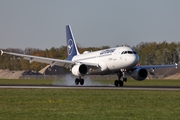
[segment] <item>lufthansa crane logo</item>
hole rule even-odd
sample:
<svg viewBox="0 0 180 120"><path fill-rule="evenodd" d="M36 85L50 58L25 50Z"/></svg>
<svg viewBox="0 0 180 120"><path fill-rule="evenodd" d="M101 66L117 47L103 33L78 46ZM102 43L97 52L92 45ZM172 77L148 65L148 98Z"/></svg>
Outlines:
<svg viewBox="0 0 180 120"><path fill-rule="evenodd" d="M71 55L73 50L73 41L74 40L70 39L68 41L68 48L67 46L68 51L68 55Z"/></svg>

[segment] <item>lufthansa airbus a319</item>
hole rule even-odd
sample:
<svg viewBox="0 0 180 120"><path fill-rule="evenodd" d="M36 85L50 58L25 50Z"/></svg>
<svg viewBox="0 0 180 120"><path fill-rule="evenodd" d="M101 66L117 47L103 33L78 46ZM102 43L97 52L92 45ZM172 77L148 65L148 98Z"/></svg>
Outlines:
<svg viewBox="0 0 180 120"><path fill-rule="evenodd" d="M83 76L88 75L102 75L113 74L117 74L117 80L114 81L114 85L117 86L123 86L125 81L127 81L126 74L128 74L133 78L136 80L141 81L146 79L148 75L148 70L150 70L160 68L177 67L177 64L165 65L149 65L137 66L139 59L139 57L135 50L130 47L126 46L122 46L113 48L106 49L93 52L86 51L82 54L79 53L77 47L72 31L70 25L66 25L67 51L67 55L68 55L67 59L63 60L56 59L29 55L15 53L3 51L1 49L1 56L3 53L21 57L24 59L28 60L31 62L35 61L49 64L52 66L56 65L68 68L72 73L74 75L78 77L75 80L75 84L78 85L78 84L83 85L84 81Z"/></svg>

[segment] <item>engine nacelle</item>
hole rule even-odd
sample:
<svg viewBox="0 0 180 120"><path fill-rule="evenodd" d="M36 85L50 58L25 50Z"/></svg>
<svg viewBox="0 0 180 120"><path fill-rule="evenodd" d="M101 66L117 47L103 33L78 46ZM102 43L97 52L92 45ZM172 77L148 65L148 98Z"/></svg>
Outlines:
<svg viewBox="0 0 180 120"><path fill-rule="evenodd" d="M74 66L73 67L71 71L73 75L78 76L82 76L86 74L87 74L88 70L88 67L84 64L78 64Z"/></svg>
<svg viewBox="0 0 180 120"><path fill-rule="evenodd" d="M148 75L148 71L147 70L142 68L143 69L139 68L141 69L136 69L132 71L131 77L135 79L136 80L141 81L146 79Z"/></svg>

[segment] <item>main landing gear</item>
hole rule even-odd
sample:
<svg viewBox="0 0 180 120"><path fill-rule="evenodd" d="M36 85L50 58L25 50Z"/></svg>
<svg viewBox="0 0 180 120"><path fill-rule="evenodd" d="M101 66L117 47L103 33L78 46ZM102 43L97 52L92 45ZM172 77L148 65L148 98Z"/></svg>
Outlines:
<svg viewBox="0 0 180 120"><path fill-rule="evenodd" d="M127 79L124 74L124 72L121 72L121 71L117 73L118 79L119 80L115 80L114 84L116 87L120 86L121 87L125 84L123 83L127 81ZM121 78L121 77L123 77L122 81Z"/></svg>
<svg viewBox="0 0 180 120"><path fill-rule="evenodd" d="M75 83L77 86L80 82L80 85L83 85L84 83L84 79L83 79L80 77L75 79Z"/></svg>

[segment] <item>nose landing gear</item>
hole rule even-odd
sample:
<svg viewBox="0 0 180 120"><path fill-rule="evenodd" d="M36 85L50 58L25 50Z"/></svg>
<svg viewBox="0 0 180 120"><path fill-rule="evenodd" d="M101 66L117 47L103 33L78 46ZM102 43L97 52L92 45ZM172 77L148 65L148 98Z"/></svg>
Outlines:
<svg viewBox="0 0 180 120"><path fill-rule="evenodd" d="M118 86L122 87L124 84L125 81L126 83L127 79L125 76L125 71L121 72L120 70L117 74L118 78L119 79L114 81L114 84L117 88ZM122 79L121 81L121 77L123 77Z"/></svg>

